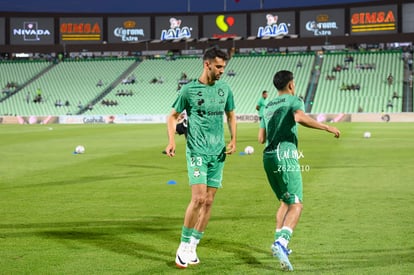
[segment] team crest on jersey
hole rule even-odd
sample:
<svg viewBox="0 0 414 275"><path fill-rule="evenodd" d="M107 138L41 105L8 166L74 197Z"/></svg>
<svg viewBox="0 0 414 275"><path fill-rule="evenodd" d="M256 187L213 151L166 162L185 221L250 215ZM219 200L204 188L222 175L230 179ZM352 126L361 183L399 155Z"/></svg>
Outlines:
<svg viewBox="0 0 414 275"><path fill-rule="evenodd" d="M200 172L198 168L195 168L194 171L193 175L195 176L193 177L199 177L201 173Z"/></svg>
<svg viewBox="0 0 414 275"><path fill-rule="evenodd" d="M206 111L202 110L197 110L197 114L201 117L205 117L204 116L206 113Z"/></svg>
<svg viewBox="0 0 414 275"><path fill-rule="evenodd" d="M287 192L283 194L283 197L288 200L289 198L290 200L290 194L291 193Z"/></svg>
<svg viewBox="0 0 414 275"><path fill-rule="evenodd" d="M218 89L218 95L222 97L224 96L224 91L222 89Z"/></svg>

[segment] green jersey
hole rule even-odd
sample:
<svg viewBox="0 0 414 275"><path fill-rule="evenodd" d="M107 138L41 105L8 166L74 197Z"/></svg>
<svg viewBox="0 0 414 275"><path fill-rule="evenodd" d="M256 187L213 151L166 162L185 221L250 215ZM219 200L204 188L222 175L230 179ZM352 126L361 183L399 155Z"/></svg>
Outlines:
<svg viewBox="0 0 414 275"><path fill-rule="evenodd" d="M179 95L172 107L179 113L186 110L188 118L187 152L208 155L220 155L225 147L224 134L224 122L223 115L227 112L233 111L235 108L233 94L229 86L224 82L220 80L211 85L205 85L196 80L194 80L182 86Z"/></svg>
<svg viewBox="0 0 414 275"><path fill-rule="evenodd" d="M266 141L265 152L270 152L278 149L279 143L286 142L290 143L297 147L298 140L297 133L297 128L294 116L294 112L298 110L304 111L304 102L298 97L287 94L283 94L270 101L265 108L264 112L264 116L260 123L260 127L266 129Z"/></svg>
<svg viewBox="0 0 414 275"><path fill-rule="evenodd" d="M268 102L268 99L263 97L262 97L258 100L257 105L258 107L259 105L259 108L258 113L259 117L263 117L263 115L264 109Z"/></svg>

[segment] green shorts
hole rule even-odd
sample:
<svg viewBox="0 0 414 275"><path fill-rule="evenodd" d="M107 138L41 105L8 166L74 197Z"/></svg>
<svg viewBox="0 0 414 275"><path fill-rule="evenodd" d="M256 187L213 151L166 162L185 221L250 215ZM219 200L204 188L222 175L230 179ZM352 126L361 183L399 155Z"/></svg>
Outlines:
<svg viewBox="0 0 414 275"><path fill-rule="evenodd" d="M205 184L209 187L218 188L222 187L222 177L226 155L224 151L219 155L211 155L195 154L187 151L186 153L188 176L190 185L199 184Z"/></svg>
<svg viewBox="0 0 414 275"><path fill-rule="evenodd" d="M289 157L282 151L277 152L265 152L263 155L263 162L265 171L270 185L277 198L288 204L292 204L302 202L303 198L303 190L302 177L299 163L297 158Z"/></svg>

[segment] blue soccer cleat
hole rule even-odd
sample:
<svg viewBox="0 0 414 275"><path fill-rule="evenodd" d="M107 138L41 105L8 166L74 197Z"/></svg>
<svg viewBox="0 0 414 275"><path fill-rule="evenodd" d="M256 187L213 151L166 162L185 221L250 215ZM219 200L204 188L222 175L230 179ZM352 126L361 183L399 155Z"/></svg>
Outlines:
<svg viewBox="0 0 414 275"><path fill-rule="evenodd" d="M278 258L280 263L281 269L285 271L293 271L293 267L290 262L288 256L290 253L291 252L277 241L273 243L271 247L273 255L273 256Z"/></svg>

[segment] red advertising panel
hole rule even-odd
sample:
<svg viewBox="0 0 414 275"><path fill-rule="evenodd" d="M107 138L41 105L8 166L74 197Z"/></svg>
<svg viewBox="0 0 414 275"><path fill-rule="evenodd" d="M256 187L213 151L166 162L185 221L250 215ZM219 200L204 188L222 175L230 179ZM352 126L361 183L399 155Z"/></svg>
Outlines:
<svg viewBox="0 0 414 275"><path fill-rule="evenodd" d="M218 14L214 15L207 15L203 16L203 37L221 38L225 38L225 37L229 38L239 36L246 37L247 33L246 14Z"/></svg>
<svg viewBox="0 0 414 275"><path fill-rule="evenodd" d="M199 38L198 27L198 16L159 16L155 18L155 39L166 40L175 40L180 39Z"/></svg>
<svg viewBox="0 0 414 275"><path fill-rule="evenodd" d="M410 3L412 4L403 4L402 13L402 29L404 33L414 33L414 3Z"/></svg>
<svg viewBox="0 0 414 275"><path fill-rule="evenodd" d="M264 12L259 13L251 13L251 35L259 38L264 37L274 37L295 34L295 12Z"/></svg>
<svg viewBox="0 0 414 275"><path fill-rule="evenodd" d="M10 18L10 45L43 45L54 44L54 25L53 18L17 18Z"/></svg>
<svg viewBox="0 0 414 275"><path fill-rule="evenodd" d="M102 43L103 28L102 25L102 18L98 17L87 17L83 18L77 17L70 18L60 18L59 30L60 42L62 44L95 44Z"/></svg>
<svg viewBox="0 0 414 275"><path fill-rule="evenodd" d="M382 6L374 6L366 7L350 8L350 18L351 34L354 35L381 34L397 33L398 28L397 23L398 25L397 5L386 5Z"/></svg>
<svg viewBox="0 0 414 275"><path fill-rule="evenodd" d="M125 17L120 18L108 18L108 43L127 43L143 41L150 39L150 17Z"/></svg>

